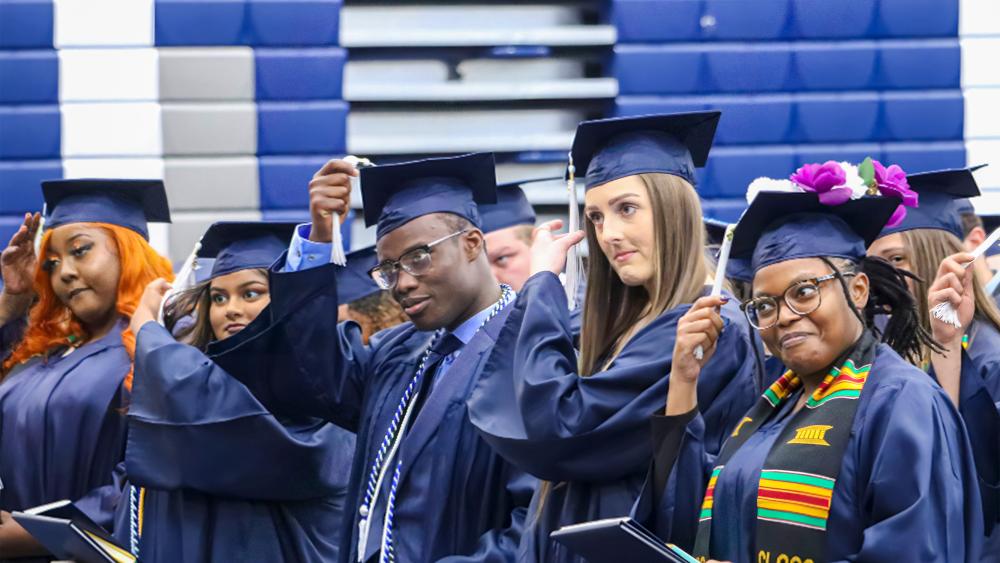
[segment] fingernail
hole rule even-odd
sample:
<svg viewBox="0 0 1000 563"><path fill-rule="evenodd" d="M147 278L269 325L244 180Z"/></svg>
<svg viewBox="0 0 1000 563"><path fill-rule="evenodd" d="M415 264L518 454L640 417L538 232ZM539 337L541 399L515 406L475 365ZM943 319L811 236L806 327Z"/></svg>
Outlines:
<svg viewBox="0 0 1000 563"><path fill-rule="evenodd" d="M721 296L721 299L723 303L728 303L730 299L730 297L726 296Z"/></svg>

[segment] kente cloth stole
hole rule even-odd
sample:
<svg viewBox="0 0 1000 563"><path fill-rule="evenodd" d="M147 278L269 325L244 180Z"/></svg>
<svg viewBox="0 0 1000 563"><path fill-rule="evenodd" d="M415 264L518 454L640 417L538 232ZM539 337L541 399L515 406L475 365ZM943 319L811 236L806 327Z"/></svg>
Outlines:
<svg viewBox="0 0 1000 563"><path fill-rule="evenodd" d="M755 561L797 560L804 563L826 561L826 532L833 490L850 436L860 397L876 352L877 340L866 329L853 348L832 369L801 410L792 416L767 455L760 477L757 504ZM793 372L788 371L765 391L756 404L738 425L724 445L710 477L700 515L694 553L702 562L709 557L715 486L727 462L754 432L783 406L785 401L796 397L802 383Z"/></svg>

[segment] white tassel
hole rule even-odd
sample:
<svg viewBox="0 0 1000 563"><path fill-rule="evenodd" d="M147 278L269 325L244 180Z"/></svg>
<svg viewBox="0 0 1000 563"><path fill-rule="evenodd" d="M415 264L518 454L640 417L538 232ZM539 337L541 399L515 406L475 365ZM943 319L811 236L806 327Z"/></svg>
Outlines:
<svg viewBox="0 0 1000 563"><path fill-rule="evenodd" d="M33 243L35 255L37 258L40 253L42 240L45 226L47 211L47 205L43 205L43 209L41 213L38 228L34 237Z"/></svg>
<svg viewBox="0 0 1000 563"><path fill-rule="evenodd" d="M194 247L192 251L183 264L180 270L176 276L171 288L166 293L160 304L157 317L157 322L163 325L164 321L163 315L165 306L172 297L185 290L192 288L197 284L196 271L198 269L197 256L201 248L200 240Z"/></svg>
<svg viewBox="0 0 1000 563"><path fill-rule="evenodd" d="M344 246L343 236L341 232L341 224L339 224L339 217L335 217L331 220L334 221L332 232L332 246L330 258L330 262L342 266L346 266L346 250ZM356 169L360 167L371 166L372 164L370 160L352 155L346 155L343 160L351 165ZM358 193L360 189L360 181L359 177L351 177L351 189L352 193Z"/></svg>
<svg viewBox="0 0 1000 563"><path fill-rule="evenodd" d="M564 285L570 310L575 309L581 305L576 302L578 290L582 275L582 260L577 245L573 245L568 251ZM567 189L569 193L569 217L568 232L572 233L580 230L580 221L579 204L575 180L575 167L573 163L572 152L568 154L567 181Z"/></svg>
<svg viewBox="0 0 1000 563"><path fill-rule="evenodd" d="M957 312L950 302L942 302L932 308L930 312L933 317L945 323L952 325L957 328L963 328Z"/></svg>

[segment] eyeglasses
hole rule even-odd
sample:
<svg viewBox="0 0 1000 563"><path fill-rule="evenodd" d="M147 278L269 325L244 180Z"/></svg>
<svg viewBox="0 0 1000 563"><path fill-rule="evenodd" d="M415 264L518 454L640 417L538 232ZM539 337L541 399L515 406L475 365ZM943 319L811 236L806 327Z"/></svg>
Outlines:
<svg viewBox="0 0 1000 563"><path fill-rule="evenodd" d="M388 290L395 286L398 280L398 274L400 269L411 275L418 277L427 273L431 267L432 263L431 253L434 246L465 233L469 229L464 229L410 250L402 255L398 260L385 260L367 272L381 289Z"/></svg>
<svg viewBox="0 0 1000 563"><path fill-rule="evenodd" d="M775 296L763 296L751 299L741 304L740 307L744 312L750 324L758 330L762 330L770 328L777 324L782 300L795 315L804 316L810 314L818 309L822 303L820 287L822 283L842 276L849 277L855 274L832 273L827 275L797 282L788 287L784 292L780 302Z"/></svg>

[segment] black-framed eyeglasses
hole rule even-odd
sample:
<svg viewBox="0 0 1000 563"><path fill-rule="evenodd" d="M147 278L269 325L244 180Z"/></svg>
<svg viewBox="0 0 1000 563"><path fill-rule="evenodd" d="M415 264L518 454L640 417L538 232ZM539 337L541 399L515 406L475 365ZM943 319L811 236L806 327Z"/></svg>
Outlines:
<svg viewBox="0 0 1000 563"><path fill-rule="evenodd" d="M774 296L765 295L748 300L740 305L751 325L760 331L773 327L778 321L782 301L795 315L804 316L817 310L821 305L822 301L820 287L822 283L842 276L847 277L853 276L853 273L833 273L819 277L799 281L791 285L783 292L781 300Z"/></svg>
<svg viewBox="0 0 1000 563"><path fill-rule="evenodd" d="M431 256L433 247L450 239L466 233L470 229L464 229L408 251L396 260L385 260L367 272L381 289L388 290L395 286L398 280L398 273L400 269L411 275L418 277L428 272L432 264Z"/></svg>

